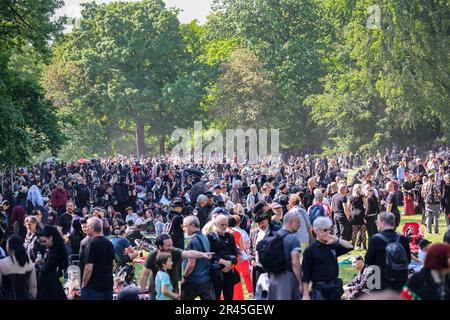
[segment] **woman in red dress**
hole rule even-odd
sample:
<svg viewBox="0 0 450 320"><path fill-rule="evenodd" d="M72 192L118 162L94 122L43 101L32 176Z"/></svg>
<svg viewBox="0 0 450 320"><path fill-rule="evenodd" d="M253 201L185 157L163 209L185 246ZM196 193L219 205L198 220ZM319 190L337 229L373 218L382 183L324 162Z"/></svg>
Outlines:
<svg viewBox="0 0 450 320"><path fill-rule="evenodd" d="M407 172L405 173L406 179L406 180L402 188L404 199L404 212L406 216L413 215L415 213L413 201L413 194L414 184L413 179L412 181L413 176Z"/></svg>
<svg viewBox="0 0 450 320"><path fill-rule="evenodd" d="M229 220L229 225L228 232L230 232L234 237L235 243L236 243L239 254L244 250L245 250L245 246L240 232L236 228L235 230L236 222L236 221L232 216ZM241 281L239 283L235 284L233 294L233 300L245 300L243 288ZM242 262L240 256L238 256L237 259L238 262L235 267L237 272L241 274L240 268L242 264Z"/></svg>

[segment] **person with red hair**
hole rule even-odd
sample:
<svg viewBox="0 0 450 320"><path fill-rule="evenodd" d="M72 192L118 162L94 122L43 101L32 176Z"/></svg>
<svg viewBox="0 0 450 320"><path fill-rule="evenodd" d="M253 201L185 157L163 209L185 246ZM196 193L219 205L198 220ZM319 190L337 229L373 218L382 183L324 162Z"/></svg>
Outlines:
<svg viewBox="0 0 450 320"><path fill-rule="evenodd" d="M450 244L444 243L438 243L433 245L428 249L423 268L420 272L413 275L407 282L400 295L401 298L407 300L450 300L450 279L448 276L450 273Z"/></svg>
<svg viewBox="0 0 450 320"><path fill-rule="evenodd" d="M14 234L19 235L23 242L25 238L27 233L27 230L24 224L25 218L26 218L26 214L25 210L23 206L18 205L13 208L10 219L10 234Z"/></svg>

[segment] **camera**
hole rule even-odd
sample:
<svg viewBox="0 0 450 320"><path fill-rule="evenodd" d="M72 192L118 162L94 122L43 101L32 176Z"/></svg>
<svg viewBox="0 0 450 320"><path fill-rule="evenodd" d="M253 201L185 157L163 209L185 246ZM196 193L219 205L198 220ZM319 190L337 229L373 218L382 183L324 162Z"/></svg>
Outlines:
<svg viewBox="0 0 450 320"><path fill-rule="evenodd" d="M222 259L226 260L231 261L234 265L237 264L237 257L233 255L227 255Z"/></svg>

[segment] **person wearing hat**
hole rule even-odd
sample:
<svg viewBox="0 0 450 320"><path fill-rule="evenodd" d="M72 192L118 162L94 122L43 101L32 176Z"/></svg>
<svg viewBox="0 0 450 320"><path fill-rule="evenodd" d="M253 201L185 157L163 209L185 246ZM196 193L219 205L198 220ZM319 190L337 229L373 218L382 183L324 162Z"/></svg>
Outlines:
<svg viewBox="0 0 450 320"><path fill-rule="evenodd" d="M352 265L358 272L354 279L347 284L343 286L345 296L350 300L354 300L360 297L365 294L369 293L369 289L367 286L367 282L368 278L371 274L371 270L365 265L364 258L359 254L352 258Z"/></svg>
<svg viewBox="0 0 450 320"><path fill-rule="evenodd" d="M215 206L214 200L214 196L212 191L207 191L206 193L207 201L205 207L208 212L208 217L214 208Z"/></svg>
<svg viewBox="0 0 450 320"><path fill-rule="evenodd" d="M256 289L256 285L261 274L266 273L259 259L257 248L258 243L267 236L271 235L271 234L276 232L275 228L270 223L271 219L271 215L269 213L261 211L256 212L258 213L254 215L254 220L258 227L253 228L250 232L249 260L252 267L252 273L253 293Z"/></svg>
<svg viewBox="0 0 450 320"><path fill-rule="evenodd" d="M276 202L273 202L271 205L272 212L274 213L271 218L271 222L270 223L274 230L276 231L282 228L283 224L283 220L282 222L283 216L283 207L280 203Z"/></svg>
<svg viewBox="0 0 450 320"><path fill-rule="evenodd" d="M171 209L168 214L167 217L169 223L168 228L168 233L172 238L174 247L184 250L185 246L184 245L184 234L182 226L183 226L183 218L181 214L183 210L183 204L181 199L177 198L172 201L171 205Z"/></svg>

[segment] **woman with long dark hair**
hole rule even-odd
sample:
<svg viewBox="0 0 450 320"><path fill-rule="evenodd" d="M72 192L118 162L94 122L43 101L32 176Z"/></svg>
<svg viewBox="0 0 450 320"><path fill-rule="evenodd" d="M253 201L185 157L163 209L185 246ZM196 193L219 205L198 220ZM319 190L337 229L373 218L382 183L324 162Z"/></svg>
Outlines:
<svg viewBox="0 0 450 320"><path fill-rule="evenodd" d="M16 235L12 235L7 242L7 251L9 256L0 260L0 300L25 300L34 299L36 296L36 272L33 264L27 254L21 238Z"/></svg>
<svg viewBox="0 0 450 320"><path fill-rule="evenodd" d="M39 260L36 261L37 264L42 264L40 275L38 282L38 287L37 300L66 300L66 296L62 285L59 279L63 274L63 270L68 267L68 259L66 250L64 244L64 240L56 227L46 225L40 235L41 242L47 249L43 261Z"/></svg>
<svg viewBox="0 0 450 320"><path fill-rule="evenodd" d="M81 241L85 238L86 234L83 232L81 223L80 219L77 219L72 221L72 230L69 236L69 241L71 246L71 250L72 254L79 254Z"/></svg>
<svg viewBox="0 0 450 320"><path fill-rule="evenodd" d="M35 216L28 216L25 220L25 225L27 229L27 234L25 239L24 246L28 255L33 263L34 263L38 255L39 254L43 255L46 249L42 245L39 238L39 232L41 231L38 220Z"/></svg>

